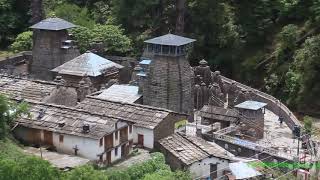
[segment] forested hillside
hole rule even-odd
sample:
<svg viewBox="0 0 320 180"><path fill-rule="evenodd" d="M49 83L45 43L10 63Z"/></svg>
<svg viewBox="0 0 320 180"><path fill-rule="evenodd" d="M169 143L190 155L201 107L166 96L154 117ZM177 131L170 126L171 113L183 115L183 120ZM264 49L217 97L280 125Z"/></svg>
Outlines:
<svg viewBox="0 0 320 180"><path fill-rule="evenodd" d="M48 0L0 0L0 46L3 50L16 51L27 50L31 48L31 38L32 32L27 32L29 26L43 18L55 16L61 17L80 26L72 31L82 52L89 48L96 41L104 43L104 53L111 55L132 56L139 57L142 51L143 40L158 35L165 34L169 32L197 39L193 52L189 56L191 64L195 66L200 59L206 59L213 70L220 70L224 75L269 93L284 101L295 111L310 114L320 114L320 31L319 27L320 15L320 0L184 0L169 1L165 0Z"/></svg>

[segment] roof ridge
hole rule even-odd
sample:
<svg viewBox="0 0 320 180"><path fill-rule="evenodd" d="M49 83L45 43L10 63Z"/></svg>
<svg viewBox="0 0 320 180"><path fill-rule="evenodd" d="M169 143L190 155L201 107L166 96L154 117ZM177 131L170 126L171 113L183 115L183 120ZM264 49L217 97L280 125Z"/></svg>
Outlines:
<svg viewBox="0 0 320 180"><path fill-rule="evenodd" d="M104 117L111 118L122 121L129 121L127 120L119 117L111 116L113 115L108 115L100 113L93 112L82 109L77 108L73 107L70 107L62 105L52 104L53 103L40 102L29 100L24 100L25 102L34 104L35 105L42 105L52 107L58 108L71 110L81 112L86 113L90 115L99 116Z"/></svg>
<svg viewBox="0 0 320 180"><path fill-rule="evenodd" d="M146 108L149 109L162 111L172 113L182 114L183 113L179 113L168 109L162 108L146 105L137 104L124 102L118 101L114 101L103 99L101 99L90 95L88 96L87 97L87 98L92 99L99 100L107 102L115 103L125 105L123 104L133 106Z"/></svg>
<svg viewBox="0 0 320 180"><path fill-rule="evenodd" d="M175 133L177 134L183 138L185 139L192 144L205 153L209 156L213 155L211 154L205 150L200 147L198 146L200 145L198 145L189 139L188 136L179 132ZM195 137L198 138L200 137Z"/></svg>

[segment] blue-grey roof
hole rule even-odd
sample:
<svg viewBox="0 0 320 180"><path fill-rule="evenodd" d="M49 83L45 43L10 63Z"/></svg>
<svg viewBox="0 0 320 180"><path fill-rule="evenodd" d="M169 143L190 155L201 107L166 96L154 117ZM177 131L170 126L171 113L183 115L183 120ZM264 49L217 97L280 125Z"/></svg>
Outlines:
<svg viewBox="0 0 320 180"><path fill-rule="evenodd" d="M152 60L146 60L148 59L144 60L143 60L138 63L144 65L149 65L150 64Z"/></svg>
<svg viewBox="0 0 320 180"><path fill-rule="evenodd" d="M77 26L65 20L58 18L49 18L44 20L43 20L36 24L35 24L29 28L36 29L48 30L57 31L72 28Z"/></svg>
<svg viewBox="0 0 320 180"><path fill-rule="evenodd" d="M266 103L254 101L246 101L244 102L243 102L235 106L237 108L243 109L256 110L260 109L266 106L268 104Z"/></svg>
<svg viewBox="0 0 320 180"><path fill-rule="evenodd" d="M123 66L90 52L87 52L57 67L52 70L53 72L57 72L60 74L66 74L78 76L82 76L87 75L93 77L99 76L100 75L109 71L114 71L123 68Z"/></svg>
<svg viewBox="0 0 320 180"><path fill-rule="evenodd" d="M97 96L97 98L107 100L121 102L129 103L133 103L141 97L142 95L138 93L139 88L138 86L124 85L115 85L117 84L113 85L107 89L103 90L102 93Z"/></svg>
<svg viewBox="0 0 320 180"><path fill-rule="evenodd" d="M181 36L179 36L172 34L167 34L165 35L148 40L144 41L145 43L156 44L163 45L176 46L180 46L191 43L195 41L195 39L186 38Z"/></svg>
<svg viewBox="0 0 320 180"><path fill-rule="evenodd" d="M250 167L247 163L241 162L234 162L236 163L231 163L230 162L229 167L232 173L235 177L237 179L246 179L262 175L261 173L256 170L252 167Z"/></svg>

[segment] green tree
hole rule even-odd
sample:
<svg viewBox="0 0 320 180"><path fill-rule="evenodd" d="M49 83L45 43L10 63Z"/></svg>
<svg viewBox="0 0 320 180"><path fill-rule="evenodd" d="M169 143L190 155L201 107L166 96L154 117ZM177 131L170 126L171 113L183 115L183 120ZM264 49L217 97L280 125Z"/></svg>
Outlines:
<svg viewBox="0 0 320 180"><path fill-rule="evenodd" d="M10 180L14 179L17 180L54 180L59 179L60 175L58 170L50 165L50 163L41 159L40 159L36 157L26 156L16 161L11 159L7 159L5 158L0 160L0 175L1 179L6 180Z"/></svg>
<svg viewBox="0 0 320 180"><path fill-rule="evenodd" d="M29 6L28 8L30 2L29 1L7 0L0 0L0 48L4 48L11 43L15 36L26 29L29 26L28 21L30 17L28 14Z"/></svg>
<svg viewBox="0 0 320 180"><path fill-rule="evenodd" d="M58 5L53 11L49 12L49 16L56 16L71 22L77 25L83 26L89 28L93 28L95 23L93 19L90 18L90 14L87 8L82 8L74 4L65 3L61 3L63 4Z"/></svg>
<svg viewBox="0 0 320 180"><path fill-rule="evenodd" d="M313 120L310 116L306 116L303 118L304 124L304 128L307 133L311 133L312 131L313 124Z"/></svg>
<svg viewBox="0 0 320 180"><path fill-rule="evenodd" d="M108 179L107 175L105 175L102 171L96 170L91 166L90 165L86 165L84 166L78 167L69 172L66 173L63 179L68 180L106 180Z"/></svg>
<svg viewBox="0 0 320 180"><path fill-rule="evenodd" d="M125 34L124 36L123 30L119 26L109 25L97 25L93 28L92 32L94 36L94 41L99 41L103 43L105 48L105 52L111 54L117 54L119 55L127 53L131 50L132 50L131 41Z"/></svg>
<svg viewBox="0 0 320 180"><path fill-rule="evenodd" d="M26 51L28 51L32 49L32 38L33 34L32 31L27 31L20 34L16 37L14 42L11 45L10 49L15 52Z"/></svg>
<svg viewBox="0 0 320 180"><path fill-rule="evenodd" d="M297 50L294 56L294 62L291 64L289 72L287 74L287 79L286 84L290 94L289 99L289 104L298 108L298 110L308 112L320 112L320 97L318 96L320 93L320 57L320 35L312 37L306 40L301 49Z"/></svg>
<svg viewBox="0 0 320 180"><path fill-rule="evenodd" d="M9 127L14 121L15 120L23 115L29 115L27 103L23 102L21 103L17 103L8 99L6 96L0 94L0 139L4 139L6 137L8 130Z"/></svg>
<svg viewBox="0 0 320 180"><path fill-rule="evenodd" d="M79 27L73 28L70 31L74 37L77 42L78 47L81 53L84 53L85 51L90 49L90 45L92 42L94 38L94 34L93 34L92 30L86 27L81 26L77 26Z"/></svg>

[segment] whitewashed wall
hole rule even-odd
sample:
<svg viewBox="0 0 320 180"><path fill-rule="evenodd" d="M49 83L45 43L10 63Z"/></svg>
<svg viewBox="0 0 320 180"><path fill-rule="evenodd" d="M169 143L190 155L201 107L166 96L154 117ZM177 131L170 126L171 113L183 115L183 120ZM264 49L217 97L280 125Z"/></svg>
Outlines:
<svg viewBox="0 0 320 180"><path fill-rule="evenodd" d="M140 134L144 136L144 147L146 147L152 149L153 149L154 145L154 135L153 130L145 128L139 127L133 125L133 141L134 143L138 143L138 134Z"/></svg>
<svg viewBox="0 0 320 180"><path fill-rule="evenodd" d="M53 144L57 149L58 152L74 155L74 148L77 144L78 151L78 155L82 157L87 158L91 160L99 160L98 154L100 154L104 152L104 146L99 147L99 140L88 138L87 138L76 136L62 134L64 137L63 143L59 143L59 135L61 135L57 133L53 133Z"/></svg>
<svg viewBox="0 0 320 180"><path fill-rule="evenodd" d="M222 168L223 170L216 172L218 173L218 177L221 176L223 176L223 171L228 169L229 164L228 160L221 159L214 157L210 158L207 158L201 161L201 162L199 161L192 164L189 168L193 178L196 178L201 176L202 178L209 177L210 171L210 163L214 164L218 162L220 163L217 167L218 170ZM223 168L225 168L224 170Z"/></svg>

